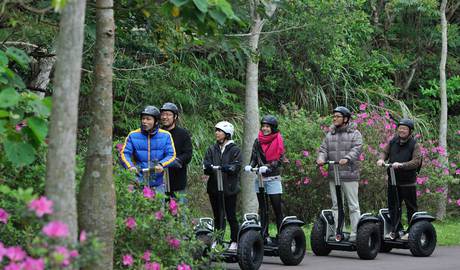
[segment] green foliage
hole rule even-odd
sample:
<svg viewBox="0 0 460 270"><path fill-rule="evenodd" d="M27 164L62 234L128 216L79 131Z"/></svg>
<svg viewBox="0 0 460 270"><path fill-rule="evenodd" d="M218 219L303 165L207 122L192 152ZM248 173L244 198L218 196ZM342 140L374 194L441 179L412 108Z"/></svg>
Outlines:
<svg viewBox="0 0 460 270"><path fill-rule="evenodd" d="M425 108L429 108L433 112L438 112L440 109L440 91L439 82L436 80L429 80L427 88L423 87L422 86L420 90L423 97L419 100L421 105L422 103ZM446 81L448 108L456 108L460 107L460 76L453 76Z"/></svg>

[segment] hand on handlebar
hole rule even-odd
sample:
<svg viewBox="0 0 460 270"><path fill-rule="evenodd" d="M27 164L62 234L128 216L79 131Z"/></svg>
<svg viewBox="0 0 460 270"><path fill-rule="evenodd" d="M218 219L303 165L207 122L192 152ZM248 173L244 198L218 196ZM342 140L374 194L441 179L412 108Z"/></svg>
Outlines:
<svg viewBox="0 0 460 270"><path fill-rule="evenodd" d="M379 159L377 162L377 165L380 166L384 166L385 162L383 159Z"/></svg>
<svg viewBox="0 0 460 270"><path fill-rule="evenodd" d="M244 168L244 171L249 172L251 172L252 168L250 165L246 165Z"/></svg>

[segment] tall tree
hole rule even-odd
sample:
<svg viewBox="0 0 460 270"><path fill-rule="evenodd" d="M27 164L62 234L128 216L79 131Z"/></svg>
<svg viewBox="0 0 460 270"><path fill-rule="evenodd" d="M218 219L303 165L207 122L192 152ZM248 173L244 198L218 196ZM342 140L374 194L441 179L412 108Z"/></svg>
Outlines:
<svg viewBox="0 0 460 270"><path fill-rule="evenodd" d="M78 199L79 225L81 229L95 234L103 242L102 258L85 269L113 269L113 246L115 229L116 207L113 177L112 138L113 121L112 94L112 68L114 52L114 40L115 28L113 6L113 0L96 0L96 36L94 86L90 98L91 121L85 171L81 184Z"/></svg>
<svg viewBox="0 0 460 270"><path fill-rule="evenodd" d="M258 66L259 62L259 41L261 32L263 27L267 20L262 18L260 11L261 0L250 0L249 4L251 20L251 29L249 35L249 40L250 54L247 60L246 73L245 104L244 132L243 153L243 164L249 164L250 160L253 143L258 134L259 124L258 82L259 78ZM242 179L242 202L243 213L254 212L257 210L257 201L256 196L253 190L253 177L248 174L243 174ZM270 17L274 14L276 7L275 1L267 3L264 2L266 15Z"/></svg>
<svg viewBox="0 0 460 270"><path fill-rule="evenodd" d="M448 44L447 31L446 8L447 4L447 0L442 0L440 9L441 19L442 44L440 66L439 64L440 80L440 97L441 101L439 129L439 145L445 149L445 153L446 155L442 157L441 162L444 168L448 168L447 147L448 106L447 99L446 73L447 51ZM447 190L447 184L445 187L443 194L443 199L438 201L437 213L436 214L438 219L444 219L446 212Z"/></svg>
<svg viewBox="0 0 460 270"><path fill-rule="evenodd" d="M75 192L75 172L76 136L78 113L78 102L81 73L84 22L86 1L69 0L62 11L60 22L56 53L57 57L54 81L53 103L50 126L49 139L49 146L47 156L47 166L45 190L47 196L54 201L54 212L52 218L65 222L69 227L71 241L77 241L77 216Z"/></svg>

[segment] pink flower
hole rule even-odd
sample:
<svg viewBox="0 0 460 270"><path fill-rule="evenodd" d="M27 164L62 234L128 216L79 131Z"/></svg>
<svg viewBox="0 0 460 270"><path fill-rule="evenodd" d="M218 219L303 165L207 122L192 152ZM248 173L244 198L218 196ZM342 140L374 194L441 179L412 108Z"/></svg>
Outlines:
<svg viewBox="0 0 460 270"><path fill-rule="evenodd" d="M450 165L452 168L456 168L457 167L456 163L452 163L454 162L450 163Z"/></svg>
<svg viewBox="0 0 460 270"><path fill-rule="evenodd" d="M27 255L25 251L19 246L14 246L16 247L10 247L6 249L6 257L7 257L12 261L18 262L23 260L26 256Z"/></svg>
<svg viewBox="0 0 460 270"><path fill-rule="evenodd" d="M145 270L160 270L160 268L161 268L159 263L155 262L151 263L146 263L145 266Z"/></svg>
<svg viewBox="0 0 460 270"><path fill-rule="evenodd" d="M155 191L146 186L143 189L143 196L149 199L153 199L155 196Z"/></svg>
<svg viewBox="0 0 460 270"><path fill-rule="evenodd" d="M69 254L71 258L75 258L79 256L79 252L76 250L71 250Z"/></svg>
<svg viewBox="0 0 460 270"><path fill-rule="evenodd" d="M23 270L44 270L45 268L45 263L43 258L36 259L29 257L27 257L25 261L23 263Z"/></svg>
<svg viewBox="0 0 460 270"><path fill-rule="evenodd" d="M460 206L460 200L459 198L456 202L457 205Z"/></svg>
<svg viewBox="0 0 460 270"><path fill-rule="evenodd" d="M128 229L133 230L135 229L137 225L136 222L135 218L131 217L129 217L125 220L125 224Z"/></svg>
<svg viewBox="0 0 460 270"><path fill-rule="evenodd" d="M359 108L361 111L365 111L367 107L368 104L367 103L364 103L360 104Z"/></svg>
<svg viewBox="0 0 460 270"><path fill-rule="evenodd" d="M169 204L169 209L171 214L175 216L176 214L177 216L178 210L178 206L175 200L171 198Z"/></svg>
<svg viewBox="0 0 460 270"><path fill-rule="evenodd" d="M181 264L177 266L177 270L191 270L191 267L188 265L184 263L181 263Z"/></svg>
<svg viewBox="0 0 460 270"><path fill-rule="evenodd" d="M451 204L453 202L451 198L448 198L448 203Z"/></svg>
<svg viewBox="0 0 460 270"><path fill-rule="evenodd" d="M151 258L150 259L151 255L151 251L150 250L146 250L141 258L147 262L149 262Z"/></svg>
<svg viewBox="0 0 460 270"><path fill-rule="evenodd" d="M449 175L450 173L448 168L444 168L443 170L443 174L445 175Z"/></svg>
<svg viewBox="0 0 460 270"><path fill-rule="evenodd" d="M366 179L364 179L360 182L364 185L368 185L368 180Z"/></svg>
<svg viewBox="0 0 460 270"><path fill-rule="evenodd" d="M430 189L428 188L426 188L425 191L425 193L431 193Z"/></svg>
<svg viewBox="0 0 460 270"><path fill-rule="evenodd" d="M422 191L418 190L416 192L416 196L419 197L423 194Z"/></svg>
<svg viewBox="0 0 460 270"><path fill-rule="evenodd" d="M130 184L128 186L128 192L132 193L134 190L134 185Z"/></svg>
<svg viewBox="0 0 460 270"><path fill-rule="evenodd" d="M367 122L367 126L373 126L375 123L376 122L372 119L368 119Z"/></svg>
<svg viewBox="0 0 460 270"><path fill-rule="evenodd" d="M444 147L440 146L438 146L437 149L438 153L442 156L446 156L447 154L446 149Z"/></svg>
<svg viewBox="0 0 460 270"><path fill-rule="evenodd" d="M420 147L420 151L422 156L427 156L428 152L429 151L425 148L421 146Z"/></svg>
<svg viewBox="0 0 460 270"><path fill-rule="evenodd" d="M80 243L84 243L86 241L87 237L86 231L84 230L83 229L80 233L79 237L79 241Z"/></svg>
<svg viewBox="0 0 460 270"><path fill-rule="evenodd" d="M131 266L133 263L133 259L132 255L128 254L124 255L123 254L122 260L122 264L125 266Z"/></svg>
<svg viewBox="0 0 460 270"><path fill-rule="evenodd" d="M319 166L321 167L319 168L322 176L325 178L328 177L328 171L325 170L323 166Z"/></svg>
<svg viewBox="0 0 460 270"><path fill-rule="evenodd" d="M304 157L308 157L309 155L309 151L304 150L303 152L302 152Z"/></svg>
<svg viewBox="0 0 460 270"><path fill-rule="evenodd" d="M460 135L460 130L458 130L457 133L457 135Z"/></svg>
<svg viewBox="0 0 460 270"><path fill-rule="evenodd" d="M385 107L385 105L384 101L380 101L379 104L380 107Z"/></svg>
<svg viewBox="0 0 460 270"><path fill-rule="evenodd" d="M385 117L386 119L390 119L390 115L388 111L385 111Z"/></svg>
<svg viewBox="0 0 460 270"><path fill-rule="evenodd" d="M377 150L370 146L368 146L368 150L371 154L376 155L378 154Z"/></svg>
<svg viewBox="0 0 460 270"><path fill-rule="evenodd" d="M304 186L305 185L308 185L311 181L308 177L305 177L303 181Z"/></svg>
<svg viewBox="0 0 460 270"><path fill-rule="evenodd" d="M69 230L67 224L64 223L60 221L52 221L43 227L42 232L47 236L53 238L63 238L68 236L69 234Z"/></svg>
<svg viewBox="0 0 460 270"><path fill-rule="evenodd" d="M53 252L53 256L55 260L59 265L66 266L70 265L71 261L71 258L69 250L66 247L62 246L57 246L54 253Z"/></svg>
<svg viewBox="0 0 460 270"><path fill-rule="evenodd" d="M388 124L385 124L384 128L387 130L393 129L392 128L390 123L386 123Z"/></svg>
<svg viewBox="0 0 460 270"><path fill-rule="evenodd" d="M302 164L301 160L295 160L295 165L298 167L302 167Z"/></svg>
<svg viewBox="0 0 460 270"><path fill-rule="evenodd" d="M162 220L164 216L162 211L157 211L155 214L156 221L157 220Z"/></svg>
<svg viewBox="0 0 460 270"><path fill-rule="evenodd" d="M365 157L364 153L361 153L359 157L359 159L360 161L364 161Z"/></svg>
<svg viewBox="0 0 460 270"><path fill-rule="evenodd" d="M3 258L6 254L6 249L2 242L0 242L0 262L2 262Z"/></svg>
<svg viewBox="0 0 460 270"><path fill-rule="evenodd" d="M168 235L167 240L168 244L173 248L175 249L179 249L180 245L180 240L177 239L173 237L169 236Z"/></svg>
<svg viewBox="0 0 460 270"><path fill-rule="evenodd" d="M47 199L45 196L41 196L39 199L35 199L29 202L28 206L29 210L34 211L37 217L43 217L43 215L48 214L52 214L53 212L53 203L52 201Z"/></svg>
<svg viewBox="0 0 460 270"><path fill-rule="evenodd" d="M432 160L432 164L437 168L440 168L441 167L441 163L436 159Z"/></svg>
<svg viewBox="0 0 460 270"><path fill-rule="evenodd" d="M456 169L455 173L456 175L460 175L460 169Z"/></svg>
<svg viewBox="0 0 460 270"><path fill-rule="evenodd" d="M7 224L9 216L9 213L5 210L2 208L0 208L0 222L1 222L5 224Z"/></svg>
<svg viewBox="0 0 460 270"><path fill-rule="evenodd" d="M120 152L121 152L123 148L123 144L119 143L120 144L116 144L116 149Z"/></svg>
<svg viewBox="0 0 460 270"><path fill-rule="evenodd" d="M379 146L382 150L383 149L385 148L387 144L385 143L380 143Z"/></svg>
<svg viewBox="0 0 460 270"><path fill-rule="evenodd" d="M369 117L370 116L366 113L362 113L357 115L359 117L357 118L365 119Z"/></svg>
<svg viewBox="0 0 460 270"><path fill-rule="evenodd" d="M446 190L442 187L438 187L437 189L436 187L436 193L442 193Z"/></svg>
<svg viewBox="0 0 460 270"><path fill-rule="evenodd" d="M3 269L6 270L21 270L22 267L20 267L22 266L13 262L11 262Z"/></svg>

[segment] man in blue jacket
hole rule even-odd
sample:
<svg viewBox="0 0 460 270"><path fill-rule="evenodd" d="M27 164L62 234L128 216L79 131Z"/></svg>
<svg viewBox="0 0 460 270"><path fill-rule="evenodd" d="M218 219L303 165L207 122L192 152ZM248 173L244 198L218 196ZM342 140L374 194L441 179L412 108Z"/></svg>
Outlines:
<svg viewBox="0 0 460 270"><path fill-rule="evenodd" d="M142 182L148 180L148 185L154 188L157 192L164 193L163 176L164 168L176 159L176 153L172 137L169 132L159 128L160 112L155 106L147 106L141 113L141 128L130 132L126 139L121 152L121 158L124 166L139 175L137 181ZM154 171L147 172L147 175L143 175L142 169L147 168L154 169Z"/></svg>

